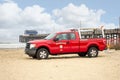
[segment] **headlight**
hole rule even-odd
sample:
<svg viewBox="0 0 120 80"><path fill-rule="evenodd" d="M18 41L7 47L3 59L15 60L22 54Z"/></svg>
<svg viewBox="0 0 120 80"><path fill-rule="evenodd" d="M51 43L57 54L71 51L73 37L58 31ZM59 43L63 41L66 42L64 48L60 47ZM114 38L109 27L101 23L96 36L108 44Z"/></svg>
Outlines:
<svg viewBox="0 0 120 80"><path fill-rule="evenodd" d="M35 47L37 45L33 44L30 44L30 49Z"/></svg>

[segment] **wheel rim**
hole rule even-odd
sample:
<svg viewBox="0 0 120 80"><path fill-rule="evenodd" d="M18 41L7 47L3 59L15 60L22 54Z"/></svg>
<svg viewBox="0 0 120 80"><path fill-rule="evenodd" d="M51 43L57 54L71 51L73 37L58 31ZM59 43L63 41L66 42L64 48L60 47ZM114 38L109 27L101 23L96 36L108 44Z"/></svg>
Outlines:
<svg viewBox="0 0 120 80"><path fill-rule="evenodd" d="M46 59L47 53L44 49L42 52L41 50L39 54L40 58L44 59L45 57Z"/></svg>
<svg viewBox="0 0 120 80"><path fill-rule="evenodd" d="M94 49L92 49L90 53L92 57L95 57L97 55L97 51Z"/></svg>

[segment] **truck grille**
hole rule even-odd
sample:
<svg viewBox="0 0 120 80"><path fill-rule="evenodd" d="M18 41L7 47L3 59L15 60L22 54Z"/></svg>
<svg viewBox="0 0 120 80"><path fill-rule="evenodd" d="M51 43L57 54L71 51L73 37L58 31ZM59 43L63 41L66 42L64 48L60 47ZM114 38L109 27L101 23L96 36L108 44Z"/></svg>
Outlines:
<svg viewBox="0 0 120 80"><path fill-rule="evenodd" d="M29 49L30 47L30 43L26 43L26 48Z"/></svg>

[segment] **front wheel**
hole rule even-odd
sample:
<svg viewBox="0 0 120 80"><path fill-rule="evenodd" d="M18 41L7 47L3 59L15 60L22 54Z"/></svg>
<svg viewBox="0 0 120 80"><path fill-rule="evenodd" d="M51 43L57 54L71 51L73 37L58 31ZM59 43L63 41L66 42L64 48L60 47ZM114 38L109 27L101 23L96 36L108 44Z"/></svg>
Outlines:
<svg viewBox="0 0 120 80"><path fill-rule="evenodd" d="M89 47L88 53L88 57L91 57L89 58L93 57L97 57L98 55L98 49L95 47L91 47L90 49Z"/></svg>
<svg viewBox="0 0 120 80"><path fill-rule="evenodd" d="M37 59L47 59L49 54L49 51L47 49L43 48L39 49L37 52L37 56L36 54Z"/></svg>

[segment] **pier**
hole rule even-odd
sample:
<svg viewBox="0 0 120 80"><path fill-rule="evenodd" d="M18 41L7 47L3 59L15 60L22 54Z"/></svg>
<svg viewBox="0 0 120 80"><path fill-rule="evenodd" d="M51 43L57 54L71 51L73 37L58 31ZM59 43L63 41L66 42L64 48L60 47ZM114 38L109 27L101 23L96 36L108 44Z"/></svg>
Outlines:
<svg viewBox="0 0 120 80"><path fill-rule="evenodd" d="M107 44L110 44L115 45L119 43L120 45L120 29L118 28L116 29L104 29L105 38L107 39ZM29 41L37 39L41 39L45 38L48 34L39 34L35 35L20 35L19 38L19 42L25 43ZM94 34L98 37L100 38L101 36L101 32L99 31L95 31L94 33L90 31L85 31L87 32L82 32L82 36L84 36L84 38L92 38L90 37Z"/></svg>

